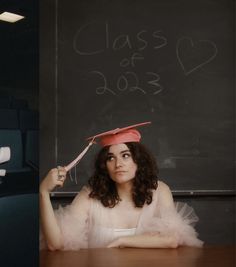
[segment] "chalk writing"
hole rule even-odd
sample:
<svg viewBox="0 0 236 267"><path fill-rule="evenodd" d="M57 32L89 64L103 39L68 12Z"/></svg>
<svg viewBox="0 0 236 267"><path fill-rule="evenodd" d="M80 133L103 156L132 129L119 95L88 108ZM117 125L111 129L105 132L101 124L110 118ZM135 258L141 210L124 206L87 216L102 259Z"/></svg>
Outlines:
<svg viewBox="0 0 236 267"><path fill-rule="evenodd" d="M111 29L111 25L107 22L98 22L94 21L83 25L78 29L73 39L73 46L75 53L81 56L97 57L102 55L108 50L113 53L118 53L122 56L117 62L124 71L119 77L117 77L115 82L110 79L106 74L99 70L93 70L89 72L96 75L100 84L95 90L96 94L101 95L107 94L116 95L123 92L133 92L156 95L160 94L165 89L160 82L161 76L154 71L145 70L144 61L153 60L158 56L157 50L162 49L168 45L168 37L160 30L153 30L141 29L136 32L131 34L122 32L116 35ZM215 43L209 40L199 40L194 42L191 37L182 37L177 40L175 47L177 60L181 68L186 76L199 69L213 60L217 54L217 48ZM144 52L147 48L149 52L153 49L153 58L147 58ZM96 39L96 42L89 42L89 46L85 40L90 40ZM142 73L135 69L142 65ZM127 50L129 54L127 57Z"/></svg>
<svg viewBox="0 0 236 267"><path fill-rule="evenodd" d="M209 40L201 40L197 41L194 43L191 37L181 37L177 42L176 49L176 53L178 61L180 64L186 76L198 69L202 67L213 60L216 56L218 51L215 43ZM205 49L200 45L204 45L202 44L207 45L210 47L210 55L208 55L206 59L203 59L201 63L194 66L188 68L187 65L187 60L184 61L183 56L180 55L182 51L182 54L184 54L184 48L181 47L183 47L190 46L192 54L194 54L196 49Z"/></svg>
<svg viewBox="0 0 236 267"><path fill-rule="evenodd" d="M97 48L92 51L85 51L80 48L78 44L78 40L82 40L81 35L88 30L90 26L94 24L95 23L91 22L81 26L76 33L74 37L73 44L74 51L80 55L82 55L86 56L99 54L105 51L105 49L103 48L101 49ZM105 43L107 47L109 44L109 39L107 37L107 30L105 26L106 37L106 41Z"/></svg>
<svg viewBox="0 0 236 267"><path fill-rule="evenodd" d="M139 80L137 75L135 74L137 73L131 72L126 72L126 74L130 74L134 79L134 86L132 86L130 87L130 91L134 92L135 91L139 91L143 93L144 94L146 94L145 90L143 90L143 89L139 87Z"/></svg>
<svg viewBox="0 0 236 267"><path fill-rule="evenodd" d="M123 75L122 75L118 78L117 83L117 89L121 91L125 91L128 87L128 82L127 78Z"/></svg>
<svg viewBox="0 0 236 267"><path fill-rule="evenodd" d="M135 61L140 60L144 60L144 57L139 53L133 53L130 59L130 60L126 58L125 58L120 62L120 66L123 67L125 67L130 66L135 67Z"/></svg>
<svg viewBox="0 0 236 267"><path fill-rule="evenodd" d="M102 84L98 87L96 88L96 92L98 95L102 95L106 93L110 93L114 95L118 95L116 91L123 92L128 90L131 92L139 91L143 94L152 93L150 94L156 95L162 91L163 90L163 86L159 83L160 79L160 77L157 73L151 72L145 72L146 76L152 76L152 79L147 81L146 83L151 85L152 88L148 90L140 87L140 80L135 72L128 71L118 77L116 83L116 87L115 89L111 89L108 85L108 80L105 75L105 74L99 71L95 70L90 72L91 73L99 75L101 79L100 80ZM153 92L153 88L154 86L154 90Z"/></svg>
<svg viewBox="0 0 236 267"><path fill-rule="evenodd" d="M160 76L157 74L153 72L147 72L147 74L148 74L155 77L156 79L148 81L148 83L152 85L157 87L157 89L152 93L155 95L159 93L163 90L163 87L158 83L160 79Z"/></svg>
<svg viewBox="0 0 236 267"><path fill-rule="evenodd" d="M107 87L107 82L106 78L102 72L98 71L91 71L91 73L93 73L97 74L101 77L102 77L103 82L103 86L96 88L96 92L98 95L103 94L106 92L109 92L113 94L113 95L117 95L116 94L114 91Z"/></svg>
<svg viewBox="0 0 236 267"><path fill-rule="evenodd" d="M145 30L141 30L141 31L137 33L137 38L139 42L140 40L142 44L143 42L143 46L139 47L138 48L139 51L141 51L145 49L147 47L148 43L145 39L141 38L141 36L142 34L148 32Z"/></svg>
<svg viewBox="0 0 236 267"><path fill-rule="evenodd" d="M127 48L131 50L136 46L138 51L142 51L146 49L151 44L153 49L159 49L167 45L167 38L163 34L161 30L157 30L153 32L148 32L147 30L143 29L137 32L131 43L131 38L130 34L123 33L118 35L111 39L110 35L110 31L108 22L100 23L94 21L81 26L76 32L73 39L73 48L76 53L80 55L87 56L91 56L104 53L106 49L111 49L114 51L118 51ZM100 42L94 42L94 48L89 51L82 47L83 39L84 41L85 35L89 39L93 40L94 36L99 36L101 40ZM147 38L147 33L149 38L152 37L152 44L148 43ZM91 38L90 39L87 35L90 34Z"/></svg>
<svg viewBox="0 0 236 267"><path fill-rule="evenodd" d="M161 31L159 30L160 31L156 31L153 33L153 37L157 38L157 39L160 43L158 45L154 46L154 49L158 49L163 47L167 45L167 39L165 37L161 36Z"/></svg>
<svg viewBox="0 0 236 267"><path fill-rule="evenodd" d="M113 41L113 49L115 50L119 50L125 47L127 47L131 49L132 49L132 48L129 36L124 34L119 36ZM120 45L119 43L120 41Z"/></svg>

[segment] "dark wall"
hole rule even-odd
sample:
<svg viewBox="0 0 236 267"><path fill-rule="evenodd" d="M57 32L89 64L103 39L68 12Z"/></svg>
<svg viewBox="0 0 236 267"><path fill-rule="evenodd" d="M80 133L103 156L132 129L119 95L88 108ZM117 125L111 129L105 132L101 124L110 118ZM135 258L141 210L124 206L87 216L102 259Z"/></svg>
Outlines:
<svg viewBox="0 0 236 267"><path fill-rule="evenodd" d="M0 13L7 11L25 16L25 18L15 23L10 23L2 21L0 23L1 43L0 56L1 60L0 69L0 98L3 95L9 95L21 99L27 100L31 109L38 110L38 98L39 76L38 66L39 52L39 42L38 38L39 32L39 14L38 12L39 8L38 1L20 0L22 1L14 0L8 1L2 0L0 4Z"/></svg>

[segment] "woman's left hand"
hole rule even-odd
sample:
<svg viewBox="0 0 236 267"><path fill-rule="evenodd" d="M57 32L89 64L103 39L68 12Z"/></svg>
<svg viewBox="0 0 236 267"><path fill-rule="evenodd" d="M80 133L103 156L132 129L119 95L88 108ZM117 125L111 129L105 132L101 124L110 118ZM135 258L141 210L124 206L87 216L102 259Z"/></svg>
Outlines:
<svg viewBox="0 0 236 267"><path fill-rule="evenodd" d="M124 239L122 238L123 237L119 238L111 242L107 247L108 248L116 248L116 247L120 248L124 248L125 247L124 243Z"/></svg>

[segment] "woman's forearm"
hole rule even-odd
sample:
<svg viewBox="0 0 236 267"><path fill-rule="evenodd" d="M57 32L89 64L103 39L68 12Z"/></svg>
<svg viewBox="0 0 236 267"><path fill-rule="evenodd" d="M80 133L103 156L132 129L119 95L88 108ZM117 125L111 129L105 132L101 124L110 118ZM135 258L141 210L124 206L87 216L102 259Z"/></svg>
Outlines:
<svg viewBox="0 0 236 267"><path fill-rule="evenodd" d="M60 229L54 213L54 211L51 202L49 192L40 192L40 221L45 239L46 242L49 249L52 250L62 249L63 247L62 237Z"/></svg>
<svg viewBox="0 0 236 267"><path fill-rule="evenodd" d="M143 235L138 235L123 237L121 239L121 246L128 247L147 248L176 248L178 247L178 243L176 237L172 236L161 236L158 234L141 234Z"/></svg>

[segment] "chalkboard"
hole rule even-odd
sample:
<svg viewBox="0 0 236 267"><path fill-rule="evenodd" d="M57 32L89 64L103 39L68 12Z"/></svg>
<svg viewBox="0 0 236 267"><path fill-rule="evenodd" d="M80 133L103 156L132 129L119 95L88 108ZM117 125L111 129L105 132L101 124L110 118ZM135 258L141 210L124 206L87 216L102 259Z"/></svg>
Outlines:
<svg viewBox="0 0 236 267"><path fill-rule="evenodd" d="M170 0L131 1L127 0L107 1L84 0L60 1L43 1L41 16L41 90L40 94L41 106L41 177L52 167L68 164L87 144L85 140L89 136L115 128L146 121L152 121L151 125L140 129L143 137L142 141L156 157L160 170L160 178L169 184L172 190L198 192L226 192L234 189L235 150L234 113L235 102L234 79L235 70L234 61L234 0L182 0L178 1ZM85 184L93 169L93 159L100 147L96 144L89 151L68 179L63 189L57 189L58 192L77 192Z"/></svg>

